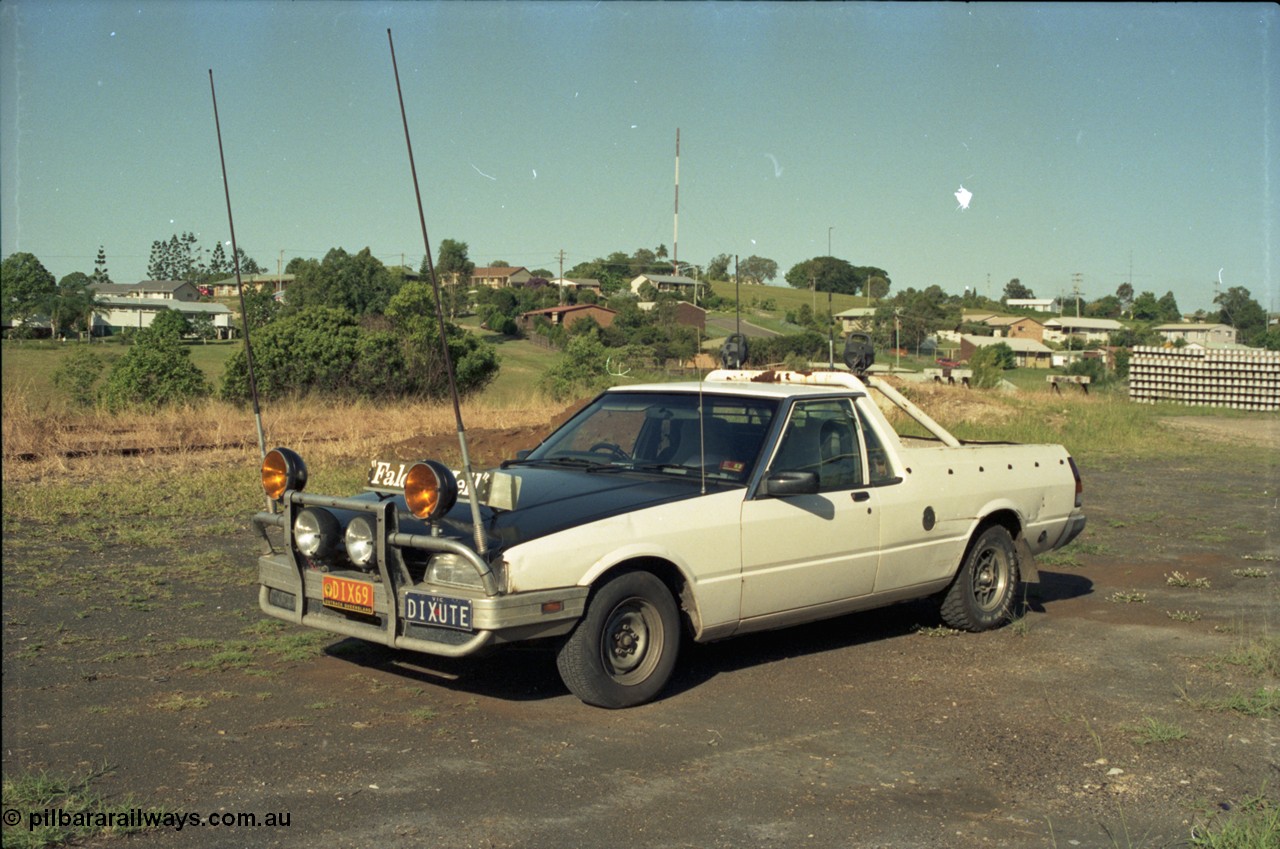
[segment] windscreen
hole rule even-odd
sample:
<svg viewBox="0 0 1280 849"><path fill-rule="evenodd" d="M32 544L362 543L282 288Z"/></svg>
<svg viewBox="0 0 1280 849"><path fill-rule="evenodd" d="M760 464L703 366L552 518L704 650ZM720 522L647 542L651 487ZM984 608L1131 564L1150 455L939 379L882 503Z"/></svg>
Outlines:
<svg viewBox="0 0 1280 849"><path fill-rule="evenodd" d="M598 464L644 472L680 475L695 474L730 481L745 481L753 471L777 407L773 400L688 393L618 393L604 394L558 430L526 459L531 462L559 460Z"/></svg>

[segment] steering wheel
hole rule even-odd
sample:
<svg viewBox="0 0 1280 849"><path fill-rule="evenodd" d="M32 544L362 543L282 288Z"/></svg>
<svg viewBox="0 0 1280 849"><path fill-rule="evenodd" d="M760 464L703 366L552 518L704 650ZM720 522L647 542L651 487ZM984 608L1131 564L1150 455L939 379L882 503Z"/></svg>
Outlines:
<svg viewBox="0 0 1280 849"><path fill-rule="evenodd" d="M622 462L628 462L631 458L618 444L602 441L592 445L589 450L593 453L608 453L611 459Z"/></svg>

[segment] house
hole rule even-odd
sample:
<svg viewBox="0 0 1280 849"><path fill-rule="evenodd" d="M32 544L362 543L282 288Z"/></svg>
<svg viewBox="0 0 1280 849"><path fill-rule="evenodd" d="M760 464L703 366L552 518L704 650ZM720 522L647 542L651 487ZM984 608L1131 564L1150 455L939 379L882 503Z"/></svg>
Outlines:
<svg viewBox="0 0 1280 849"><path fill-rule="evenodd" d="M983 322L994 329L994 336L1008 338L1025 338L1040 342L1044 339L1045 326L1040 322L1032 318L1024 316L992 316Z"/></svg>
<svg viewBox="0 0 1280 849"><path fill-rule="evenodd" d="M593 318L600 327L609 327L612 323L618 311L595 304L579 304L548 307L523 313L518 320L523 331L527 333L532 332L536 321L540 318L546 319L552 325L568 328L578 321L588 318Z"/></svg>
<svg viewBox="0 0 1280 849"><path fill-rule="evenodd" d="M592 291L599 296L602 292L601 282L597 279L585 278L574 279L568 278L557 278L550 281L553 286L558 286L567 291Z"/></svg>
<svg viewBox="0 0 1280 849"><path fill-rule="evenodd" d="M170 301L194 302L199 300L200 293L195 284L185 281L171 281L144 281L134 284L91 283L89 288L100 296L109 297L118 297Z"/></svg>
<svg viewBox="0 0 1280 849"><path fill-rule="evenodd" d="M1061 343L1070 338L1080 339L1087 343L1108 343L1110 334L1123 328L1121 322L1111 319L1084 318L1062 316L1045 322L1043 340Z"/></svg>
<svg viewBox="0 0 1280 849"><path fill-rule="evenodd" d="M1057 299L1047 298L1011 299L1005 300L1005 305L1011 309L1020 309L1029 310L1037 312L1050 313L1059 311Z"/></svg>
<svg viewBox="0 0 1280 849"><path fill-rule="evenodd" d="M961 335L959 355L960 361L969 361L979 348L1000 344L1005 344L1013 351L1016 365L1023 368L1049 368L1051 364L1052 350L1040 342L1033 339L1021 338L1003 338L969 335Z"/></svg>
<svg viewBox="0 0 1280 849"><path fill-rule="evenodd" d="M657 292L678 292L681 296L694 300L699 289L699 282L682 275L641 274L632 280L630 284L630 291L638 296L641 289L646 283L652 285Z"/></svg>
<svg viewBox="0 0 1280 849"><path fill-rule="evenodd" d="M522 267L474 267L471 277L471 283L474 288L485 286L493 288L504 288L523 285L533 278L530 270Z"/></svg>
<svg viewBox="0 0 1280 849"><path fill-rule="evenodd" d="M280 295L286 288L294 282L295 274L254 274L252 275L241 275L241 280L246 287L252 286L261 289L268 289L276 296ZM212 285L212 290L214 297L234 297L238 296L237 282L235 276L216 281Z"/></svg>
<svg viewBox="0 0 1280 849"><path fill-rule="evenodd" d="M173 300L185 302L194 302L199 300L200 292L195 284L187 281L164 280L166 281L143 281L135 285L133 297L154 300Z"/></svg>
<svg viewBox="0 0 1280 849"><path fill-rule="evenodd" d="M218 339L232 338L235 328L232 311L221 303L176 301L166 299L111 296L100 296L97 302L99 307L93 312L91 334L100 336L116 334L126 329L142 329L150 326L155 317L164 309L175 309L191 320L202 317L211 318Z"/></svg>
<svg viewBox="0 0 1280 849"><path fill-rule="evenodd" d="M852 332L864 332L871 329L872 320L876 311L874 307L854 307L835 314L835 318L841 321L842 331L845 335Z"/></svg>
<svg viewBox="0 0 1280 849"><path fill-rule="evenodd" d="M1193 323L1162 324L1154 328L1166 343L1173 343L1180 339L1189 344L1198 344L1208 348L1237 344L1237 333L1235 328L1225 324Z"/></svg>

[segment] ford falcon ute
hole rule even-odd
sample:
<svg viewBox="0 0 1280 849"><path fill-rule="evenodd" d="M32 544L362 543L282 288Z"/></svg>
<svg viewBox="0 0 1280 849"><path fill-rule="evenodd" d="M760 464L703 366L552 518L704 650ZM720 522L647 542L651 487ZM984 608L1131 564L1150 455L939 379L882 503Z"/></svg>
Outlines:
<svg viewBox="0 0 1280 849"><path fill-rule="evenodd" d="M884 380L847 372L718 371L694 382L622 386L603 392L533 449L469 480L435 460L373 462L365 491L347 498L307 492L305 462L288 447L269 451L262 465L263 485L275 508L253 517L265 545L258 564L260 609L277 619L428 655L462 657L511 643L548 640L567 689L588 704L611 708L634 706L658 697L671 677L683 639L703 642L818 620L913 599L937 598L943 620L954 629L977 632L1000 626L1015 612L1024 583L1037 581L1035 555L1066 545L1083 530L1082 483L1076 464L1062 445L963 444ZM926 428L928 438L898 435L872 392L880 393ZM472 485L478 508L466 509L466 498Z"/></svg>

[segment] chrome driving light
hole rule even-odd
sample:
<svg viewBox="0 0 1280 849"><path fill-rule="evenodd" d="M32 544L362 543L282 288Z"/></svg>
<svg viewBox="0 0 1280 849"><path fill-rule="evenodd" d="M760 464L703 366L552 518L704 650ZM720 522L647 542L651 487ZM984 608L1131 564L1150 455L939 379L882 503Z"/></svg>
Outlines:
<svg viewBox="0 0 1280 849"><path fill-rule="evenodd" d="M447 513L453 506L456 501L458 493L458 484L452 472L445 466L437 461L425 460L414 464L407 472L404 479L404 494L407 507L414 516L427 521L433 521Z"/></svg>
<svg viewBox="0 0 1280 849"><path fill-rule="evenodd" d="M425 575L426 583L484 591L484 587L480 576L472 564L463 556L452 553L440 553L431 557Z"/></svg>
<svg viewBox="0 0 1280 849"><path fill-rule="evenodd" d="M306 465L298 454L290 449L278 446L264 457L261 468L262 485L268 497L273 501L280 501L287 490L303 490L307 480L307 472Z"/></svg>
<svg viewBox="0 0 1280 849"><path fill-rule="evenodd" d="M298 512L295 518L293 528L294 541L298 551L305 557L322 561L328 559L333 553L342 534L340 526L333 514L326 510L309 507Z"/></svg>
<svg viewBox="0 0 1280 849"><path fill-rule="evenodd" d="M366 516L358 516L350 522L345 533L345 545L347 554L352 564L359 568L368 570L377 567L377 549L373 524Z"/></svg>

